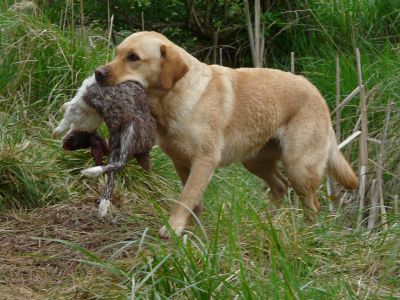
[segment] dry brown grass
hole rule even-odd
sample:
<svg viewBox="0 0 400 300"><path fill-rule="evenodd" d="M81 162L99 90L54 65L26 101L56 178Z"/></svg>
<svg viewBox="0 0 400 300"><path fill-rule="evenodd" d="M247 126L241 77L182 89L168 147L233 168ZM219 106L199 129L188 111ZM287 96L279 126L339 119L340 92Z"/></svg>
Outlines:
<svg viewBox="0 0 400 300"><path fill-rule="evenodd" d="M95 252L100 258L106 258L113 253L116 247L102 248L117 242L137 239L140 234L132 230L139 228L143 229L136 218L129 217L128 209L118 209L111 218L104 220L99 219L97 213L96 196L89 196L80 202L58 204L50 207L37 209L32 211L6 212L0 216L0 299L44 299L51 298L52 291L59 293L57 297L76 298L80 299L89 297L82 289L78 292L76 287L84 288L91 277L96 277L97 270L79 261L85 258L81 253L61 243L41 239L47 238L71 241L84 247L88 250ZM79 274L85 274L80 283L74 282L80 280ZM135 201L125 205L135 206ZM121 208L122 202L115 204ZM131 256L134 247L129 249ZM148 209L152 209L149 204ZM150 212L141 212L145 214Z"/></svg>

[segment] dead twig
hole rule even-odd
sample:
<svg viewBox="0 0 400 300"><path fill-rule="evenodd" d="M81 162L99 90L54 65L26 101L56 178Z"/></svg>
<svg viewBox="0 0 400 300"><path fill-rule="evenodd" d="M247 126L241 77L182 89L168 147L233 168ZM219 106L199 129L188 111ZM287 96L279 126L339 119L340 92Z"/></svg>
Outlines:
<svg viewBox="0 0 400 300"><path fill-rule="evenodd" d="M337 111L336 116L336 138L338 143L340 142L341 138L341 114L342 110L338 108L340 104L340 64L339 57L337 54L336 59L336 108L335 110Z"/></svg>
<svg viewBox="0 0 400 300"><path fill-rule="evenodd" d="M361 64L360 53L358 47L356 50L356 58L358 81L358 85L360 89L359 93L360 97L361 128L360 149L360 165L359 174L360 180L359 191L360 203L359 201L358 223L358 227L360 227L364 221L363 216L364 214L365 196L367 178L368 164L368 148L367 143L368 131L368 127L367 110L365 88L363 84Z"/></svg>
<svg viewBox="0 0 400 300"><path fill-rule="evenodd" d="M390 102L387 107L386 111L384 124L379 153L376 172L379 197L381 217L381 221L385 230L388 228L387 221L387 215L384 201L383 190L383 178L382 180L383 167L386 145L388 126L390 117L391 109L393 104L394 103Z"/></svg>
<svg viewBox="0 0 400 300"><path fill-rule="evenodd" d="M338 145L338 148L341 149L345 146L351 142L358 136L361 134L361 131L357 131L355 132L351 135Z"/></svg>
<svg viewBox="0 0 400 300"><path fill-rule="evenodd" d="M294 52L291 52L291 73L294 74L295 74L295 59Z"/></svg>
<svg viewBox="0 0 400 300"><path fill-rule="evenodd" d="M252 25L249 6L249 2L246 0L244 0L244 10L248 32L251 52L252 56L253 64L254 67L262 67L263 63L264 52L265 46L264 33L265 29L265 25L263 22L261 25L261 9L260 0L255 0L254 5L254 29Z"/></svg>
<svg viewBox="0 0 400 300"><path fill-rule="evenodd" d="M250 47L252 56L253 63L254 65L256 61L255 50L254 36L252 26L251 19L250 15L249 4L247 0L244 0L244 12L245 14L247 27L248 31Z"/></svg>
<svg viewBox="0 0 400 300"><path fill-rule="evenodd" d="M341 113L341 111L344 107L346 105L359 93L360 89L360 87L358 86L342 101L340 103L332 112L331 115L332 115L340 111Z"/></svg>
<svg viewBox="0 0 400 300"><path fill-rule="evenodd" d="M375 178L372 182L371 186L370 201L370 211L368 219L368 230L374 229L378 215L378 204L377 195L376 180Z"/></svg>

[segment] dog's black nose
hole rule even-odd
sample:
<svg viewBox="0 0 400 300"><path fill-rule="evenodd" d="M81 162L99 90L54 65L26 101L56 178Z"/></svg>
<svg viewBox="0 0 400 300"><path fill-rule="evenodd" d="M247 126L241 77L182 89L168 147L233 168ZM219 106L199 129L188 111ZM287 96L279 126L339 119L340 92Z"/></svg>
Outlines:
<svg viewBox="0 0 400 300"><path fill-rule="evenodd" d="M95 76L96 80L99 84L103 84L105 82L107 75L107 70L103 67L99 68L95 71Z"/></svg>

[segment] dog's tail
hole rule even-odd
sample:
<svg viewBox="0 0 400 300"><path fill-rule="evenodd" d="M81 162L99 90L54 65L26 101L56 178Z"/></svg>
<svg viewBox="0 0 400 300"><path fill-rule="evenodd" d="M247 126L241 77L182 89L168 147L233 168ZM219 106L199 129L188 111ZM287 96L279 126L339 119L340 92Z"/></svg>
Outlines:
<svg viewBox="0 0 400 300"><path fill-rule="evenodd" d="M346 160L339 149L332 129L330 135L330 148L327 169L329 175L333 177L336 181L348 189L357 189L359 184L358 178L355 174L350 165Z"/></svg>

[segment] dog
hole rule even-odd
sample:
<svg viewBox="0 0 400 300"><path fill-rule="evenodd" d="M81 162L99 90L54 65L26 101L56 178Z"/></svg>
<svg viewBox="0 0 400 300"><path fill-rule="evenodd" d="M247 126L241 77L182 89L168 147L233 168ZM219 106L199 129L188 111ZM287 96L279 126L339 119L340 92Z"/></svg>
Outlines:
<svg viewBox="0 0 400 300"><path fill-rule="evenodd" d="M327 105L317 88L304 77L275 69L263 68L242 68L236 69L203 63L158 32L137 32L126 38L116 49L116 55L113 60L95 71L96 80L102 85L111 86L129 80L135 80L142 83L150 99L151 112L157 121L157 140L160 147L171 159L184 186L178 202L169 219L169 224L174 232L179 235L185 227L193 213L201 213L203 206L202 196L216 168L226 166L234 162L241 162L246 169L262 179L269 185L271 192L271 208L279 208L290 183L302 201L305 219L315 224L320 207L316 192L323 176L327 173L348 189L355 189L358 185L358 179L338 148ZM166 225L158 232L163 239L170 237ZM278 161L283 162L287 178L278 170Z"/></svg>
<svg viewBox="0 0 400 300"><path fill-rule="evenodd" d="M99 210L100 217L105 217L111 205L111 199L115 184L115 173L123 169L130 157L135 157L138 162L146 171L150 171L151 167L150 152L155 142L155 121L151 115L145 92L139 82L127 81L112 87L102 87L96 82L93 76L84 81L77 94L71 101L63 105L65 112L64 116L59 125L53 132L54 137L69 128L73 127L63 139L63 148L69 150L91 147L97 166L82 171L83 176L93 178L105 173L108 174L107 186L100 197ZM109 131L109 146L96 132L97 127L101 125L105 121ZM110 160L108 165L102 166L101 159L105 152L110 152Z"/></svg>

